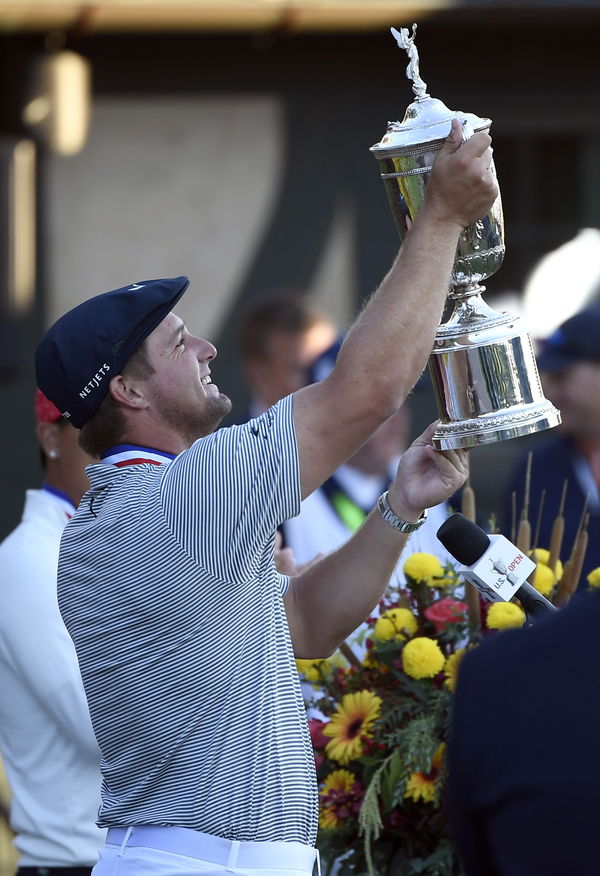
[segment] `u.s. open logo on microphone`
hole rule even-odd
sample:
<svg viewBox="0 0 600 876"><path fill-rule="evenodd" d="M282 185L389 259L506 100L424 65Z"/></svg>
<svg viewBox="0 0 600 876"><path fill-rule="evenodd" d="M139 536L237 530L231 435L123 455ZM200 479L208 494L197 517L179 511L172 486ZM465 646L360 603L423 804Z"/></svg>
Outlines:
<svg viewBox="0 0 600 876"><path fill-rule="evenodd" d="M508 570L509 572L513 572L516 567L520 564L523 559L524 561L524 555L520 553L518 554L517 554L513 561L508 565Z"/></svg>
<svg viewBox="0 0 600 876"><path fill-rule="evenodd" d="M520 581L517 575L513 574L514 571L521 562L525 558L523 554L517 554L513 560L507 565L500 559L495 560L488 556L493 570L499 572L502 577L499 578L495 586L499 591L506 580L513 585L519 585Z"/></svg>
<svg viewBox="0 0 600 876"><path fill-rule="evenodd" d="M519 550L503 536L495 534L490 537L490 544L487 550L473 566L463 572L466 579L471 581L489 601L510 601L535 567L535 563Z"/></svg>

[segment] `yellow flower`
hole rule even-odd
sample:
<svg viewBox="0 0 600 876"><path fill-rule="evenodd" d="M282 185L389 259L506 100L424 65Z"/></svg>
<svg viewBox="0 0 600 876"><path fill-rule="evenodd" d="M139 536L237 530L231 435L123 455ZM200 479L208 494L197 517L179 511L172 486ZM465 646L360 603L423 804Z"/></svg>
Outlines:
<svg viewBox="0 0 600 876"><path fill-rule="evenodd" d="M405 576L413 581L422 582L431 587L438 586L444 586L449 580L443 577L444 573L443 567L439 559L433 555L421 552L417 552L410 555L404 564L403 569Z"/></svg>
<svg viewBox="0 0 600 876"><path fill-rule="evenodd" d="M328 675L338 668L347 668L348 664L340 651L336 651L330 658L324 659L296 659L296 667L303 677L315 687L320 687L323 682L323 677Z"/></svg>
<svg viewBox="0 0 600 876"><path fill-rule="evenodd" d="M321 802L319 822L321 828L330 829L337 827L343 820L338 816L333 807L324 805L323 798L332 791L338 791L349 793L357 779L350 771L343 769L338 769L329 774L325 780L320 793Z"/></svg>
<svg viewBox="0 0 600 876"><path fill-rule="evenodd" d="M417 802L422 799L425 802L431 802L435 799L440 769L445 751L445 743L441 743L436 750L432 762L431 771L427 774L418 772L412 774L407 783L404 796Z"/></svg>
<svg viewBox="0 0 600 876"><path fill-rule="evenodd" d="M533 580L533 586L538 592L545 596L549 596L553 591L556 580L553 572L550 567L540 562L536 567Z"/></svg>
<svg viewBox="0 0 600 876"><path fill-rule="evenodd" d="M384 674L390 671L388 667L380 661L377 650L369 649L361 661L361 665L366 669L376 669L380 674Z"/></svg>
<svg viewBox="0 0 600 876"><path fill-rule="evenodd" d="M591 571L587 577L588 586L593 589L600 588L600 566Z"/></svg>
<svg viewBox="0 0 600 876"><path fill-rule="evenodd" d="M344 769L339 769L330 773L326 778L323 783L321 794L323 795L327 794L330 790L336 790L349 791L356 780L356 776L348 770Z"/></svg>
<svg viewBox="0 0 600 876"><path fill-rule="evenodd" d="M308 681L312 683L322 683L322 670L326 661L325 659L316 659L312 660L306 659L296 659L296 666L298 670L304 677Z"/></svg>
<svg viewBox="0 0 600 876"><path fill-rule="evenodd" d="M432 677L438 674L444 666L445 658L436 641L427 637L417 637L408 642L404 647L402 656L403 668L407 675L416 679Z"/></svg>
<svg viewBox="0 0 600 876"><path fill-rule="evenodd" d="M541 563L549 567L550 553L548 550L541 548L536 548L532 553L532 558L537 564ZM554 571L555 577L557 582L561 580L563 573L563 566L559 558L557 559Z"/></svg>
<svg viewBox="0 0 600 876"><path fill-rule="evenodd" d="M374 637L381 641L386 641L394 639L398 639L403 640L413 635L416 631L418 626L417 621L414 615L409 609L403 608L392 608L385 612L378 618L373 631Z"/></svg>
<svg viewBox="0 0 600 876"><path fill-rule="evenodd" d="M345 694L331 719L323 728L322 732L332 740L327 744L325 749L327 756L343 765L360 756L363 750L362 737L372 735L371 727L375 720L379 717L382 701L380 697L367 690L361 692Z"/></svg>
<svg viewBox="0 0 600 876"><path fill-rule="evenodd" d="M467 648L461 648L447 658L444 667L444 672L446 676L444 683L453 693L455 691L458 678L458 674L462 660L466 652Z"/></svg>
<svg viewBox="0 0 600 876"><path fill-rule="evenodd" d="M497 629L499 630L522 626L525 621L525 614L521 608L515 604L510 602L494 602L490 607L487 614L487 626L492 629Z"/></svg>

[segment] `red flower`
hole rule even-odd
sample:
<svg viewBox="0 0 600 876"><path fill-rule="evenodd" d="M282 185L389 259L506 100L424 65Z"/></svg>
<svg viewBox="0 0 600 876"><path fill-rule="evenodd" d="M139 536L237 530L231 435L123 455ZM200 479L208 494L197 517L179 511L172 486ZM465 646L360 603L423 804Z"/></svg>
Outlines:
<svg viewBox="0 0 600 876"><path fill-rule="evenodd" d="M316 718L312 718L308 722L312 745L315 750L323 750L329 741L328 737L323 734L322 729L328 723Z"/></svg>
<svg viewBox="0 0 600 876"><path fill-rule="evenodd" d="M437 631L442 631L449 624L463 622L468 609L467 604L449 597L446 597L435 602L425 609L424 613L427 618L434 623Z"/></svg>

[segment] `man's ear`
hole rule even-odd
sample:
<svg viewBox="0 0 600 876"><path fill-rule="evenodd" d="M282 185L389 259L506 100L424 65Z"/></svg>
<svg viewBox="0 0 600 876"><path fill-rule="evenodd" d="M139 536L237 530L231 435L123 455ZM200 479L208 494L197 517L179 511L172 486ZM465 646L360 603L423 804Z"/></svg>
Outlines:
<svg viewBox="0 0 600 876"><path fill-rule="evenodd" d="M50 459L57 459L60 454L60 433L61 425L55 422L51 423L45 422L41 422L36 425L36 436L41 447L46 457Z"/></svg>
<svg viewBox="0 0 600 876"><path fill-rule="evenodd" d="M148 408L149 405L144 395L140 382L128 377L123 374L119 374L111 379L109 385L109 392L113 399L127 408L140 410Z"/></svg>

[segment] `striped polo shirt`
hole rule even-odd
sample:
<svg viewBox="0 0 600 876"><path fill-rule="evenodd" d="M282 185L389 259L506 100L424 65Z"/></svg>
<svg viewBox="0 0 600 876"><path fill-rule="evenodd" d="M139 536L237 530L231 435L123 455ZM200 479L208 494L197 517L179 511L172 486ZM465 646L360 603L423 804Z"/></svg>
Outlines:
<svg viewBox="0 0 600 876"><path fill-rule="evenodd" d="M238 841L295 841L314 845L317 827L317 803L313 756L283 601L289 579L276 573L273 561L274 531L279 522L298 513L300 501L299 466L291 396L245 425L222 429L198 441L168 464L94 465L87 469L92 485L66 529L61 544L58 581L60 611L76 646L93 725L101 749L103 782L99 826L178 825Z"/></svg>

